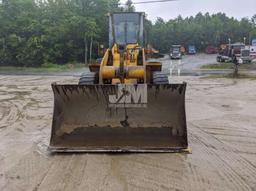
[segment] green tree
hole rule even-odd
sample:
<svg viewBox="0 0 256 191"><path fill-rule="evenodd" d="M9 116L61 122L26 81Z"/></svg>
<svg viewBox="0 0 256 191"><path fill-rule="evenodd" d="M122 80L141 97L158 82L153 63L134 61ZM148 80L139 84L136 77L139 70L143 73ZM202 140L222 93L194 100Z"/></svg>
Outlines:
<svg viewBox="0 0 256 191"><path fill-rule="evenodd" d="M135 12L135 6L133 4L132 0L127 0L125 4L125 6L124 11L127 12Z"/></svg>
<svg viewBox="0 0 256 191"><path fill-rule="evenodd" d="M0 65L27 66L40 66L44 63L65 64L69 62L85 62L91 43L95 50L99 44L108 45L108 30L107 13L118 11L135 11L135 8L131 0L128 0L124 9L120 4L120 0L5 0L0 2ZM160 18L154 23L146 19L145 26L145 33L147 42L151 44L156 48L164 52L168 52L172 44L180 44L187 46L193 43L199 50L203 50L207 45L217 45L228 42L228 38L232 38L232 42L243 41L244 36L248 39L256 38L256 15L249 19L245 18L240 20L228 17L223 13L212 14L214 15L198 13L196 16L183 18L179 15L177 18L166 21ZM97 54L91 55L96 58Z"/></svg>
<svg viewBox="0 0 256 191"><path fill-rule="evenodd" d="M213 45L218 46L224 43L228 43L228 39L231 38L232 42L243 42L243 38L249 39L251 37L255 35L255 26L254 21L255 17L250 20L246 18L239 20L232 18L227 17L224 13L219 13L211 15L208 13L205 14L199 13L194 17L183 18L179 15L176 19L172 19L167 22L160 18L159 17L153 26L152 24L152 33L150 36L150 42L157 48L164 52L168 52L172 44L180 44L186 47L190 44L196 45L197 49L202 50L209 45Z"/></svg>

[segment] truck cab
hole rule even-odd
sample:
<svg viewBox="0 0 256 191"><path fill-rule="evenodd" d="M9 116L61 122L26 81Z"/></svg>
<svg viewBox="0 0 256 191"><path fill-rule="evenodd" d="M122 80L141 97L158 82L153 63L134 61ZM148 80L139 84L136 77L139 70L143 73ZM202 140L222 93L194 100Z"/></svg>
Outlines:
<svg viewBox="0 0 256 191"><path fill-rule="evenodd" d="M190 55L195 54L196 54L196 49L195 45L189 45L188 48L188 54L192 54Z"/></svg>
<svg viewBox="0 0 256 191"><path fill-rule="evenodd" d="M241 49L240 59L242 60L242 63L251 63L252 59L251 55L250 54L250 49L248 47L244 47L246 48Z"/></svg>
<svg viewBox="0 0 256 191"><path fill-rule="evenodd" d="M181 59L182 57L181 49L181 45L172 45L171 49L170 50L170 58L173 59Z"/></svg>
<svg viewBox="0 0 256 191"><path fill-rule="evenodd" d="M244 44L242 43L236 43L234 44L228 45L223 49L220 51L217 57L217 61L220 62L231 62L234 57L236 57L237 60L242 60L242 63L249 62L250 62L250 50L246 48Z"/></svg>

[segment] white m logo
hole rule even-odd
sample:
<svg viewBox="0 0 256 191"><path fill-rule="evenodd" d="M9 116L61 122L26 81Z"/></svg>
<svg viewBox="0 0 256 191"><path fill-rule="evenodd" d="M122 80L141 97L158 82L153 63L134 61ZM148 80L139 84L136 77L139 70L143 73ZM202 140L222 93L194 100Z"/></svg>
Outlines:
<svg viewBox="0 0 256 191"><path fill-rule="evenodd" d="M118 90L117 95L109 95L109 107L123 107L127 108L132 107L146 107L147 101L147 85L145 84L133 85L129 85L119 84L118 86Z"/></svg>

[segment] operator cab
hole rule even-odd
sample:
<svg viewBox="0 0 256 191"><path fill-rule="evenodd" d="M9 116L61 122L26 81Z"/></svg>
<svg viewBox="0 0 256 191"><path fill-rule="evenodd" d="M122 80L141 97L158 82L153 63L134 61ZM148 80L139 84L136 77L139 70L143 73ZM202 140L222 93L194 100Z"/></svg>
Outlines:
<svg viewBox="0 0 256 191"><path fill-rule="evenodd" d="M143 56L144 38L144 24L145 14L141 12L129 12L125 13L121 12L119 13L115 13L109 14L109 60L107 65L111 66L112 65L119 65L119 58L126 58L124 65L143 65L143 60L144 54ZM120 56L114 56L117 52ZM120 63L122 68L123 63Z"/></svg>
<svg viewBox="0 0 256 191"><path fill-rule="evenodd" d="M110 49L114 44L117 44L117 46L125 47L127 45L132 44L136 44L141 47L144 47L144 29L143 31L144 25L144 20L145 16L144 13L140 13L136 12L137 13L130 12L132 13L129 12L125 13L113 13L109 15L110 19L109 20L109 45Z"/></svg>

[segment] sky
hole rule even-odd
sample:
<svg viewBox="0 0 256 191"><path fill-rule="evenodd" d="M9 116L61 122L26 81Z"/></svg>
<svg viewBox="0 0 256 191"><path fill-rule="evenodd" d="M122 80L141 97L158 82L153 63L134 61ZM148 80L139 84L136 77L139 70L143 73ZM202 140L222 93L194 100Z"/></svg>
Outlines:
<svg viewBox="0 0 256 191"><path fill-rule="evenodd" d="M195 16L199 12L205 13L208 12L211 14L215 13L220 12L226 13L226 15L240 19L244 17L251 17L256 14L256 0L177 0L175 1L158 3L146 4L141 4L135 5L136 11L143 12L147 13L147 18L154 21L159 17L164 18L162 19L167 20L175 18L179 15L183 17L191 16ZM139 2L146 1L148 0L133 0L133 2ZM121 0L122 3L126 2L126 0Z"/></svg>

